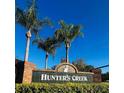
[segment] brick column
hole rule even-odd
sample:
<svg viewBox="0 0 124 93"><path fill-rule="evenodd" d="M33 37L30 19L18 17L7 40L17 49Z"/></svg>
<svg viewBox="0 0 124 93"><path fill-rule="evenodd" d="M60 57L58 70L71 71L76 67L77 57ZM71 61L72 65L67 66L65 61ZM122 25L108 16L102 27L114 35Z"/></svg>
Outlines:
<svg viewBox="0 0 124 93"><path fill-rule="evenodd" d="M96 82L101 82L102 81L101 74L101 70L99 69L92 69L91 73L92 71L94 73L93 77L93 81Z"/></svg>
<svg viewBox="0 0 124 93"><path fill-rule="evenodd" d="M31 83L32 79L32 71L37 68L36 67L33 63L28 62L24 62L24 67L23 78L22 83Z"/></svg>

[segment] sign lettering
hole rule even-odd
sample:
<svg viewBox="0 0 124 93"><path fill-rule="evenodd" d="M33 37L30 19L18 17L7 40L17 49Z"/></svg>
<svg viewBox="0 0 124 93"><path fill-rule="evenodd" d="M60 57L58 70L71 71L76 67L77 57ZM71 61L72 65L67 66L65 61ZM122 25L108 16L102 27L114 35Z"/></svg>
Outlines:
<svg viewBox="0 0 124 93"><path fill-rule="evenodd" d="M93 80L93 75L92 74L88 74L76 73L68 73L62 72L64 73L56 72L49 72L45 71L47 72L42 71L44 72L40 71L34 71L33 74L32 78L32 82L64 82L66 81L69 82L67 81L72 82L92 82Z"/></svg>

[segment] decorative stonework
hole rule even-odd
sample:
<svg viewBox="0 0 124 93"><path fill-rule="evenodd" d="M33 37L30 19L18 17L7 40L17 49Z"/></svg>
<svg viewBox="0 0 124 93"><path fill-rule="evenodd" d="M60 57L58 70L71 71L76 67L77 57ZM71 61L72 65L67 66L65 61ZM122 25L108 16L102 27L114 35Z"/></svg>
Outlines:
<svg viewBox="0 0 124 93"><path fill-rule="evenodd" d="M72 64L68 63L62 63L58 65L55 70L57 71L55 72L63 72L74 73L78 73L78 71L76 67Z"/></svg>

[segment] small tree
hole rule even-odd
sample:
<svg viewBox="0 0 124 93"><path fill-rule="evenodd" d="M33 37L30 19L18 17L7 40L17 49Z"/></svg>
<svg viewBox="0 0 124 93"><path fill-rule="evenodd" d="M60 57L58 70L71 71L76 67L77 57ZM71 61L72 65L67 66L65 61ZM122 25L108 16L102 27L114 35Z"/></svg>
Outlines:
<svg viewBox="0 0 124 93"><path fill-rule="evenodd" d="M76 66L79 71L84 71L88 72L92 70L93 69L95 68L91 65L87 65L82 59L78 59L72 62L72 64Z"/></svg>
<svg viewBox="0 0 124 93"><path fill-rule="evenodd" d="M79 71L84 71L86 65L82 59L78 59L72 62L72 64L76 66Z"/></svg>

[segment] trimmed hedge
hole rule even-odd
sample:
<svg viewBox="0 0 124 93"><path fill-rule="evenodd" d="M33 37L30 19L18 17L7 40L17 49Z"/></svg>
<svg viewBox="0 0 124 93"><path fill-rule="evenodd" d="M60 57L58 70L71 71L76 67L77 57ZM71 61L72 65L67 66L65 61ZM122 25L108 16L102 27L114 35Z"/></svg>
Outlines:
<svg viewBox="0 0 124 93"><path fill-rule="evenodd" d="M78 83L66 83L62 84L54 83L47 84L49 83L34 83L30 84L16 84L16 86L15 93L109 93L109 89L107 88L109 88L109 84L107 83L82 83L84 84Z"/></svg>

